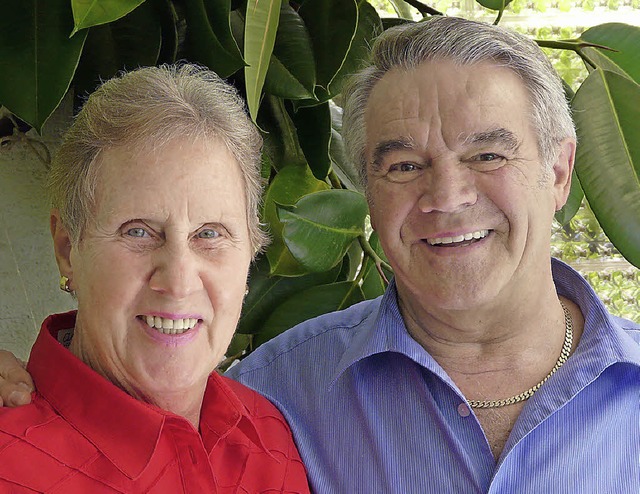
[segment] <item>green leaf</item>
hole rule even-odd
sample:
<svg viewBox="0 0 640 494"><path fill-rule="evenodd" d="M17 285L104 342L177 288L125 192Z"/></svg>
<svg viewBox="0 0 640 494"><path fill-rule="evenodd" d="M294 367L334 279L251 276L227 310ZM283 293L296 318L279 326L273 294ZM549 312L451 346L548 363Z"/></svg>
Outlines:
<svg viewBox="0 0 640 494"><path fill-rule="evenodd" d="M311 0L304 3L300 8L298 13L302 17L311 37L313 48L314 58L316 62L316 76L317 84L328 91L330 83L343 64L348 53L358 25L358 9L356 0Z"/></svg>
<svg viewBox="0 0 640 494"><path fill-rule="evenodd" d="M186 45L187 49L186 56L189 61L203 64L218 74L221 78L226 78L244 66L244 61L237 50L230 51L225 48L222 42L215 33L207 15L207 11L204 0L185 0L186 18Z"/></svg>
<svg viewBox="0 0 640 494"><path fill-rule="evenodd" d="M604 69L614 71L633 79L636 83L640 83L640 27L619 23L606 23L591 28L582 33L580 40L609 47L617 51L604 50L596 48L587 48L583 51L599 66Z"/></svg>
<svg viewBox="0 0 640 494"><path fill-rule="evenodd" d="M247 5L245 25L244 50L245 60L248 65L245 68L245 81L247 102L252 119L256 122L262 91L274 46L280 14L281 0L248 0Z"/></svg>
<svg viewBox="0 0 640 494"><path fill-rule="evenodd" d="M282 169L271 182L265 194L264 207L264 219L267 223L273 239L266 253L271 269L271 274L285 276L299 276L310 272L296 260L286 246L282 237L283 226L278 219L276 204L294 204L305 195L320 191L329 189L329 185L316 179L309 168L305 166L289 166Z"/></svg>
<svg viewBox="0 0 640 494"><path fill-rule="evenodd" d="M34 0L27 2L20 0L4 0L0 22L0 104L40 132L43 124L57 107L68 89L78 63L86 36L86 31L69 38L73 23L72 11L68 0Z"/></svg>
<svg viewBox="0 0 640 494"><path fill-rule="evenodd" d="M640 99L640 86L629 79L612 72L597 69L591 73L576 93L572 103L578 134L578 144L576 158L576 170L586 197L604 232L627 260L640 268L640 108L637 103Z"/></svg>
<svg viewBox="0 0 640 494"><path fill-rule="evenodd" d="M265 99L266 104L262 105L258 117L258 126L263 130L264 146L264 150L269 156L275 169L279 170L289 166L295 165L306 166L306 159L298 141L297 130L286 108L285 102L280 98L272 95L266 94Z"/></svg>
<svg viewBox="0 0 640 494"><path fill-rule="evenodd" d="M71 36L83 29L112 22L123 17L141 5L146 0L71 0L74 22L74 27Z"/></svg>
<svg viewBox="0 0 640 494"><path fill-rule="evenodd" d="M277 210L280 221L284 224L283 237L286 245L295 259L313 273L333 268L341 260L350 244L355 238L364 233L364 221L368 210L366 200L362 194L344 189L332 189L303 196L294 206L277 205Z"/></svg>
<svg viewBox="0 0 640 494"><path fill-rule="evenodd" d="M294 295L276 308L263 326L263 330L254 336L254 343L256 347L299 323L311 318L330 312L344 309L365 299L359 286L353 282L339 282L310 288Z"/></svg>
<svg viewBox="0 0 640 494"><path fill-rule="evenodd" d="M283 3L281 9L280 18L273 51L266 76L264 90L271 94L289 99L297 99L314 98L315 74L315 67L310 36L300 16L288 3Z"/></svg>
<svg viewBox="0 0 640 494"><path fill-rule="evenodd" d="M331 166L331 162L329 154L329 147L331 135L331 116L329 108L329 102L312 107L302 108L293 113L292 119L297 130L298 140L308 164L316 178L323 180L327 177Z"/></svg>
<svg viewBox="0 0 640 494"><path fill-rule="evenodd" d="M555 219L562 225L568 224L578 211L582 203L584 196L584 191L583 191L576 173L575 168L572 173L572 180L570 193L566 203L555 215Z"/></svg>
<svg viewBox="0 0 640 494"><path fill-rule="evenodd" d="M242 60L242 55L235 38L232 33L231 26L231 0L206 0L204 4L206 10L207 18L216 37L226 51L238 60Z"/></svg>
<svg viewBox="0 0 640 494"><path fill-rule="evenodd" d="M482 6L495 11L503 11L504 9L512 0L475 0Z"/></svg>
<svg viewBox="0 0 640 494"><path fill-rule="evenodd" d="M270 276L270 268L267 258L261 257L251 269L249 278L250 290L245 300L237 331L240 333L253 334L261 331L264 323L276 307L293 295L311 287L334 282L337 276L340 266L328 271L295 277Z"/></svg>
<svg viewBox="0 0 640 494"><path fill-rule="evenodd" d="M89 29L83 52L74 79L74 88L77 96L81 98L92 92L99 85L100 81L108 79L116 75L118 71L125 69L131 69L141 66L151 66L155 64L159 55L161 44L161 22L156 9L149 3L145 3L128 15L114 22Z"/></svg>
<svg viewBox="0 0 640 494"><path fill-rule="evenodd" d="M178 27L179 19L174 5L171 0L153 0L159 19L161 30L161 49L158 58L157 63L173 63L177 60L178 52ZM149 0L146 3L151 3Z"/></svg>
<svg viewBox="0 0 640 494"><path fill-rule="evenodd" d="M369 50L375 37L383 31L381 20L375 8L365 1L358 2L358 12L357 27L345 58L337 73L333 76L329 84L328 91L330 98L340 93L347 78L352 74L358 71L369 57Z"/></svg>

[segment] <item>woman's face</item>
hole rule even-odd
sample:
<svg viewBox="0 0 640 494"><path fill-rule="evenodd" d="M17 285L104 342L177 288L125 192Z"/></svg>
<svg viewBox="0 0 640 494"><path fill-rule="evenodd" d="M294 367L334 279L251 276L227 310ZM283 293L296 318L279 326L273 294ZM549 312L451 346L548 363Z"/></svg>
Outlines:
<svg viewBox="0 0 640 494"><path fill-rule="evenodd" d="M222 143L217 141L190 141L178 139L156 149L150 146L133 151L123 148L109 149L101 155L95 201L95 216L86 228L78 245L70 248L67 274L78 299L78 316L71 350L93 368L140 399L151 402L156 394L176 393L202 384L223 356L235 329L246 288L247 274L252 255L247 222L243 181L237 162Z"/></svg>

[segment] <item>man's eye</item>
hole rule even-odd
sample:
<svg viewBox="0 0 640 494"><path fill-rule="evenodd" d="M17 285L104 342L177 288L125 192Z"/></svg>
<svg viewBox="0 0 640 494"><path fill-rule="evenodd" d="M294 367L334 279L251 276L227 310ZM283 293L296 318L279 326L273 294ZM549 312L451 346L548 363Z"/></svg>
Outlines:
<svg viewBox="0 0 640 494"><path fill-rule="evenodd" d="M390 171L410 172L415 171L419 168L415 165L411 163L400 163L390 167Z"/></svg>
<svg viewBox="0 0 640 494"><path fill-rule="evenodd" d="M145 229L138 227L134 228L132 228L126 231L126 234L132 237L142 238L150 235L145 231Z"/></svg>
<svg viewBox="0 0 640 494"><path fill-rule="evenodd" d="M484 154L477 155L473 160L478 161L489 162L503 159L503 157L495 153L482 153Z"/></svg>
<svg viewBox="0 0 640 494"><path fill-rule="evenodd" d="M219 237L221 235L216 230L210 229L206 229L199 232L198 235L199 238L207 239L211 239Z"/></svg>

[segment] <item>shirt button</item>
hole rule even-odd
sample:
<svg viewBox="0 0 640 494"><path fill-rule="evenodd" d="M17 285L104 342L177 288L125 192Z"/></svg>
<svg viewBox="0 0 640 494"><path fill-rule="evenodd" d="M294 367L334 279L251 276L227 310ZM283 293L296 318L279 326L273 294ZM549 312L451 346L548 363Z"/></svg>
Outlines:
<svg viewBox="0 0 640 494"><path fill-rule="evenodd" d="M471 413L469 406L465 403L462 403L458 405L457 410L458 414L462 417L468 417Z"/></svg>

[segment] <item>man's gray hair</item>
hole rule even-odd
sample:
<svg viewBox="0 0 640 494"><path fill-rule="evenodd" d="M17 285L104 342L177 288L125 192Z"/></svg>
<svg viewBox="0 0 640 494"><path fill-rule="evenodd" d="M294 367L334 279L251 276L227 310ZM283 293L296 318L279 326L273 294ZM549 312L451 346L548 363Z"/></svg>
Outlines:
<svg viewBox="0 0 640 494"><path fill-rule="evenodd" d="M62 222L69 232L72 242L77 243L94 209L95 191L101 153L108 149L123 146L150 145L157 148L177 138L195 139L218 139L224 143L239 165L244 182L247 208L246 213L252 246L256 254L267 242L267 236L260 228L258 213L262 190L260 171L261 136L247 115L243 101L234 88L208 69L189 64L140 68L120 75L105 82L90 96L66 133L53 161L48 183L48 189L53 207L59 209Z"/></svg>
<svg viewBox="0 0 640 494"><path fill-rule="evenodd" d="M414 69L424 62L442 59L450 60L460 65L469 65L487 61L513 71L521 78L530 96L531 114L531 123L538 139L538 150L546 172L556 158L558 144L565 138L576 138L575 129L568 103L565 97L562 81L546 56L533 40L515 32L501 27L454 17L436 16L422 22L404 24L388 29L377 38L372 47L369 64L353 76L343 92L344 100L343 135L349 158L357 165L362 180L366 185L366 134L365 115L369 97L376 83L389 71L395 68L406 70Z"/></svg>

